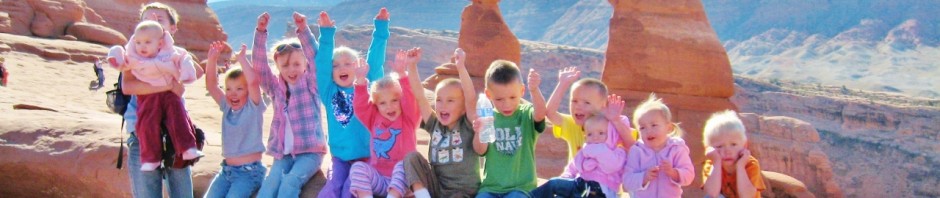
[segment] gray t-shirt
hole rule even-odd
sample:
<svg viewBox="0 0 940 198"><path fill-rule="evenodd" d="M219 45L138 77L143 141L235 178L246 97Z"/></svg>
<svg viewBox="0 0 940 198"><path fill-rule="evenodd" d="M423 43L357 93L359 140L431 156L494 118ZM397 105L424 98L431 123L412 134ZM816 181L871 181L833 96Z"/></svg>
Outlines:
<svg viewBox="0 0 940 198"><path fill-rule="evenodd" d="M266 105L263 100L256 104L249 99L245 105L239 110L233 110L226 98L220 101L220 108L223 113L222 130L223 157L236 157L248 154L266 151L262 139L263 113L266 109Z"/></svg>
<svg viewBox="0 0 940 198"><path fill-rule="evenodd" d="M429 161L433 169L441 184L442 190L444 195L449 195L457 192L461 192L465 194L476 194L480 183L480 175L479 156L473 148L472 142L475 134L471 122L467 119L466 115L460 117L457 121L456 129L448 129L446 125L441 124L435 114L429 118L427 122L422 123L421 128L431 134L431 141L429 147Z"/></svg>

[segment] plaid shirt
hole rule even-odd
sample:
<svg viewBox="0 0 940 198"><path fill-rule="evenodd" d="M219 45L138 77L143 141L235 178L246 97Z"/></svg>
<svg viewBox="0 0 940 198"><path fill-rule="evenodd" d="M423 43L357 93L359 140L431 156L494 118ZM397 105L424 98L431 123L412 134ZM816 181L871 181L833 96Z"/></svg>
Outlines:
<svg viewBox="0 0 940 198"><path fill-rule="evenodd" d="M315 50L313 46L317 46L317 42L310 36L301 43L304 55L308 59L307 72L292 86L288 87L286 83L280 76L273 73L268 64L266 46L267 32L256 31L252 51L252 65L259 73L261 80L261 88L274 100L274 118L271 125L271 130L268 142L267 154L279 160L284 154L284 144L286 119L290 119L290 123L294 138L293 145L292 155L304 153L326 153L326 141L320 115L321 107L316 84L315 63L314 58ZM311 35L309 28L298 29L298 35ZM289 111L289 118L285 117L285 110ZM287 95L288 89L291 94L288 99Z"/></svg>

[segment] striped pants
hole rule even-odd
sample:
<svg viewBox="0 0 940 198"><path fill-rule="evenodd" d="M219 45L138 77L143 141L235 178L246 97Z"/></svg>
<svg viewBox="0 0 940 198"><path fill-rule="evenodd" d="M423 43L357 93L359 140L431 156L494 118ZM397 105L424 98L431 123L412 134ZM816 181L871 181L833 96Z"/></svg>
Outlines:
<svg viewBox="0 0 940 198"><path fill-rule="evenodd" d="M390 190L394 190L403 196L410 193L410 189L407 187L405 177L403 162L398 162L394 168L391 177L387 177L380 174L375 168L364 162L355 162L351 168L349 177L350 183L350 190L353 195L355 195L359 192L372 192L373 195L380 196L387 196Z"/></svg>

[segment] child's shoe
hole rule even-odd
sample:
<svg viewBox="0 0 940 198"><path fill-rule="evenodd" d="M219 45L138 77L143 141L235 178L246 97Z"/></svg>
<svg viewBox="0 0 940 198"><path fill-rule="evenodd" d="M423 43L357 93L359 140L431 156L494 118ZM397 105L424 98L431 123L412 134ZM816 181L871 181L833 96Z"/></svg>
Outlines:
<svg viewBox="0 0 940 198"><path fill-rule="evenodd" d="M160 165L160 163L142 163L141 167L141 171L153 171L157 169Z"/></svg>
<svg viewBox="0 0 940 198"><path fill-rule="evenodd" d="M195 148L190 148L185 152L183 153L182 158L185 160L190 160L204 156L204 155L202 152Z"/></svg>

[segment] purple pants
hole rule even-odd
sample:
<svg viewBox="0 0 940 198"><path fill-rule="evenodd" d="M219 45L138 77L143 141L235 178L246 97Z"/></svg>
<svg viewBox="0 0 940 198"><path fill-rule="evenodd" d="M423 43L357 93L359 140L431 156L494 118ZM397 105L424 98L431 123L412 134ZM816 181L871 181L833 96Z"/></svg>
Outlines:
<svg viewBox="0 0 940 198"><path fill-rule="evenodd" d="M335 198L333 197L350 198L354 196L350 192L350 182L348 178L352 164L356 161L344 161L336 157L331 157L332 163L332 167L327 183L319 193L317 197L324 197Z"/></svg>

